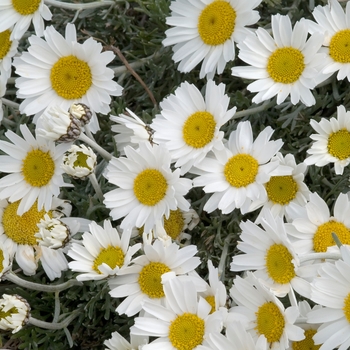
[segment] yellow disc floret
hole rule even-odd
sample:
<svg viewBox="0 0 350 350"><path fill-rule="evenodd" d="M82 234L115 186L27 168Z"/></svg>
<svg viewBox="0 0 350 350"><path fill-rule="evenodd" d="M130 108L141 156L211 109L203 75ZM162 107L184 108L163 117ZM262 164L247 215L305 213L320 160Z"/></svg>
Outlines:
<svg viewBox="0 0 350 350"><path fill-rule="evenodd" d="M285 176L272 176L269 181L265 184L269 200L276 204L285 205L290 203L296 196L298 189L297 183L291 175Z"/></svg>
<svg viewBox="0 0 350 350"><path fill-rule="evenodd" d="M304 56L299 50L292 47L283 47L275 50L271 55L268 60L267 69L268 73L272 79L276 82L286 84L291 84L298 80L305 69Z"/></svg>
<svg viewBox="0 0 350 350"><path fill-rule="evenodd" d="M22 170L23 177L27 184L34 187L41 187L47 185L51 180L54 174L55 168L55 163L49 152L44 152L39 149L33 149L27 153L26 157L23 159Z"/></svg>
<svg viewBox="0 0 350 350"><path fill-rule="evenodd" d="M12 307L12 308L6 311L3 311L3 309L0 309L0 320L1 320L14 314L18 314L18 309L16 307Z"/></svg>
<svg viewBox="0 0 350 350"><path fill-rule="evenodd" d="M341 63L350 63L350 29L343 29L345 30L341 30L334 34L330 41L329 52L330 57L335 61Z"/></svg>
<svg viewBox="0 0 350 350"><path fill-rule="evenodd" d="M336 132L330 134L327 145L328 153L334 157L340 159L338 160L343 160L349 158L350 156L350 133L347 129L343 129Z"/></svg>
<svg viewBox="0 0 350 350"><path fill-rule="evenodd" d="M111 246L106 247L108 248L102 248L97 256L94 261L93 268L95 271L101 274L101 272L98 267L103 263L107 264L113 270L116 266L121 267L124 263L124 254L123 250L119 247Z"/></svg>
<svg viewBox="0 0 350 350"><path fill-rule="evenodd" d="M350 293L349 293L344 300L344 304L343 308L344 314L348 322L350 323Z"/></svg>
<svg viewBox="0 0 350 350"><path fill-rule="evenodd" d="M170 210L170 214L168 219L164 218L164 228L168 236L169 236L174 240L178 238L184 227L184 219L182 213L183 212L179 209L175 210Z"/></svg>
<svg viewBox="0 0 350 350"><path fill-rule="evenodd" d="M271 343L279 341L283 333L285 326L285 322L284 317L277 305L272 302L267 302L261 305L256 313L256 322L257 324L256 329L260 335L263 334L266 338L268 343Z"/></svg>
<svg viewBox="0 0 350 350"><path fill-rule="evenodd" d="M197 315L189 313L185 313L178 316L171 323L169 329L169 333L168 337L173 347L178 350L191 350L195 348L203 342L204 335L205 329L205 324L204 320L198 317Z"/></svg>
<svg viewBox="0 0 350 350"><path fill-rule="evenodd" d="M230 184L231 186L239 188L244 187L254 182L258 172L258 168L259 164L255 158L248 154L237 154L229 159L224 168L224 175L226 179Z"/></svg>
<svg viewBox="0 0 350 350"><path fill-rule="evenodd" d="M12 5L15 11L24 16L34 14L39 8L39 6L42 0L12 0Z"/></svg>
<svg viewBox="0 0 350 350"><path fill-rule="evenodd" d="M50 77L52 87L58 95L64 98L69 100L74 99L78 99L85 95L87 91L88 91L92 84L92 76L91 71L89 65L85 62L72 55L69 56L61 57L53 66L51 70Z"/></svg>
<svg viewBox="0 0 350 350"><path fill-rule="evenodd" d="M188 117L183 127L183 138L186 144L194 148L201 148L205 146L213 140L216 124L215 120L212 114L204 111L205 112L197 112Z"/></svg>
<svg viewBox="0 0 350 350"><path fill-rule="evenodd" d="M265 257L266 263L267 272L269 276L273 281L277 283L284 284L289 283L295 276L294 266L292 262L293 258L287 247L282 244L273 244L268 249Z"/></svg>
<svg viewBox="0 0 350 350"><path fill-rule="evenodd" d="M147 295L151 298L161 298L165 296L163 289L163 285L161 283L161 277L163 274L171 271L169 267L163 263L157 262L151 262L144 266L140 272L138 281L140 288L143 293Z"/></svg>
<svg viewBox="0 0 350 350"><path fill-rule="evenodd" d="M20 201L18 201L9 204L4 210L2 218L2 224L4 229L4 233L16 243L19 244L26 245L27 244L33 246L37 245L37 240L34 235L39 231L37 224L39 224L41 219L44 219L44 215L47 214L52 218L52 212L47 212L43 210L38 211L37 206L37 202L35 202L31 208L21 216L17 215L17 211Z"/></svg>
<svg viewBox="0 0 350 350"><path fill-rule="evenodd" d="M0 33L0 60L4 58L10 50L12 43L12 42L10 39L11 32L10 30L6 30Z"/></svg>
<svg viewBox="0 0 350 350"><path fill-rule="evenodd" d="M160 171L155 169L146 169L138 174L135 179L133 188L135 196L139 201L141 203L148 206L154 206L165 197L168 186L166 179Z"/></svg>
<svg viewBox="0 0 350 350"><path fill-rule="evenodd" d="M215 297L216 296L210 295L206 297L205 296L205 300L210 304L211 308L210 314L214 312L216 308Z"/></svg>
<svg viewBox="0 0 350 350"><path fill-rule="evenodd" d="M236 12L232 7L229 2L224 1L220 0L215 0L204 8L200 14L198 22L198 31L201 38L205 44L213 46L219 45L223 44L226 40L230 39L235 28Z"/></svg>
<svg viewBox="0 0 350 350"><path fill-rule="evenodd" d="M350 232L349 228L344 225L343 223L331 220L330 221L319 226L316 231L313 238L313 247L316 252L326 252L328 247L335 246L336 244L332 237L332 233L336 234L342 244L350 245Z"/></svg>
<svg viewBox="0 0 350 350"><path fill-rule="evenodd" d="M305 337L306 338L300 341L296 341L292 342L292 349L295 350L317 350L321 347L321 343L320 345L315 345L313 338L313 337L317 332L317 330L315 329L306 329L304 332Z"/></svg>
<svg viewBox="0 0 350 350"><path fill-rule="evenodd" d="M77 152L77 158L73 164L74 167L79 167L86 168L90 170L91 170L91 167L87 164L87 160L89 157L88 155L82 152Z"/></svg>

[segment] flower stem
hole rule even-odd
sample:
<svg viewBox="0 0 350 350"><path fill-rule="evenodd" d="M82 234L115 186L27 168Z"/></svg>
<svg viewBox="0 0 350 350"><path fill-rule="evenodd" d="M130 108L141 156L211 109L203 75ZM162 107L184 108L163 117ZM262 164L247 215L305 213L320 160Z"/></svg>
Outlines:
<svg viewBox="0 0 350 350"><path fill-rule="evenodd" d="M17 103L12 101L5 98L1 98L1 100L3 104L8 106L11 107L18 109L19 109L19 106L21 106Z"/></svg>
<svg viewBox="0 0 350 350"><path fill-rule="evenodd" d="M274 98L273 100L269 101L265 101L262 105L235 113L235 114L232 119L236 119L251 115L265 110L275 105L276 103Z"/></svg>
<svg viewBox="0 0 350 350"><path fill-rule="evenodd" d="M81 133L78 139L86 143L96 150L102 157L108 161L110 161L112 158L111 154L110 154L106 151L94 141L87 136L83 133Z"/></svg>
<svg viewBox="0 0 350 350"><path fill-rule="evenodd" d="M30 316L28 322L28 323L37 327L38 327L51 330L56 330L65 328L79 315L78 310L74 312L63 321L58 323L54 322L51 323L39 320L35 318Z"/></svg>
<svg viewBox="0 0 350 350"><path fill-rule="evenodd" d="M99 1L88 3L84 3L76 4L63 2L56 0L44 0L45 4L50 5L61 8L75 10L81 10L95 8L115 5L116 1L109 1L107 0L103 1Z"/></svg>
<svg viewBox="0 0 350 350"><path fill-rule="evenodd" d="M70 280L64 283L55 285L48 285L40 284L28 281L23 279L19 277L14 273L10 272L2 277L5 279L14 283L17 285L28 289L41 291L48 292L55 292L64 290L70 288L71 286L78 285L82 285L82 283L74 279L75 280Z"/></svg>
<svg viewBox="0 0 350 350"><path fill-rule="evenodd" d="M140 59L131 63L129 63L129 66L135 70L141 67L145 64L152 60L157 58L161 56L161 55L158 51L153 54L147 57L143 58ZM112 68L115 74L115 76L119 76L123 74L123 73L130 72L130 70L125 66L120 66L118 67Z"/></svg>
<svg viewBox="0 0 350 350"><path fill-rule="evenodd" d="M95 191L101 203L102 203L104 198L103 197L103 193L99 184L96 178L95 173L91 173L88 177L89 177L91 183L94 188Z"/></svg>
<svg viewBox="0 0 350 350"><path fill-rule="evenodd" d="M232 236L230 234L224 241L224 247L222 251L218 268L218 274L221 281L224 282L225 273L226 261L228 250L229 244L231 240Z"/></svg>

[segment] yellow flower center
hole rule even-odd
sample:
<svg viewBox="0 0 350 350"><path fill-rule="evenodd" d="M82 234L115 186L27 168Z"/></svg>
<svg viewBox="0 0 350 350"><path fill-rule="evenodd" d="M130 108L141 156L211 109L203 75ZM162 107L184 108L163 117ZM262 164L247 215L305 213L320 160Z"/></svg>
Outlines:
<svg viewBox="0 0 350 350"><path fill-rule="evenodd" d="M244 187L254 182L258 172L258 168L259 164L255 158L248 154L237 154L229 159L224 168L224 175L226 179L230 184L231 186L239 188Z"/></svg>
<svg viewBox="0 0 350 350"><path fill-rule="evenodd" d="M171 323L169 329L169 338L172 346L178 350L191 350L195 348L203 342L204 335L205 329L205 324L204 320L198 317L197 315L189 313L185 313L178 316Z"/></svg>
<svg viewBox="0 0 350 350"><path fill-rule="evenodd" d="M205 300L211 305L211 309L210 314L212 314L215 310L215 305L216 307L215 300L215 296L211 295L210 295L206 297L205 296Z"/></svg>
<svg viewBox="0 0 350 350"><path fill-rule="evenodd" d="M276 204L285 205L290 203L296 196L298 190L298 186L296 181L294 180L293 176L289 175L290 176L272 176L269 181L265 184L269 200Z"/></svg>
<svg viewBox="0 0 350 350"><path fill-rule="evenodd" d="M77 158L73 164L74 167L79 167L86 168L90 170L91 170L91 168L87 163L88 155L82 152L77 152Z"/></svg>
<svg viewBox="0 0 350 350"><path fill-rule="evenodd" d="M134 185L133 187L134 193L139 202L145 205L150 206L154 206L159 202L165 197L168 186L166 179L160 171L155 169L146 169L138 174L134 181Z"/></svg>
<svg viewBox="0 0 350 350"><path fill-rule="evenodd" d="M272 278L276 283L285 284L290 282L295 276L294 266L292 262L293 257L287 248L282 244L273 244L267 251L266 256L265 256L267 272L270 278Z"/></svg>
<svg viewBox="0 0 350 350"><path fill-rule="evenodd" d="M29 151L23 161L22 169L22 173L25 181L30 185L34 187L41 187L47 185L51 180L54 174L55 169L55 165L54 161L49 152L44 152L39 149L36 149Z"/></svg>
<svg viewBox="0 0 350 350"><path fill-rule="evenodd" d="M261 305L256 313L256 321L257 325L256 328L259 334L263 334L266 338L268 343L271 343L279 341L283 333L285 325L285 321L283 315L277 306L272 302L267 302Z"/></svg>
<svg viewBox="0 0 350 350"><path fill-rule="evenodd" d="M330 41L329 52L330 57L335 61L337 62L344 63L350 63L350 29L344 29L334 34Z"/></svg>
<svg viewBox="0 0 350 350"><path fill-rule="evenodd" d="M15 10L15 11L24 16L34 14L38 9L41 2L41 0L12 0L12 5Z"/></svg>
<svg viewBox="0 0 350 350"><path fill-rule="evenodd" d="M335 246L336 244L332 237L332 233L335 233L341 242L343 244L350 245L350 230L343 223L332 220L319 226L316 231L313 238L313 247L316 252L326 252L328 247Z"/></svg>
<svg viewBox="0 0 350 350"><path fill-rule="evenodd" d="M330 134L328 141L327 147L328 149L328 153L338 159L342 160L346 159L350 157L350 133L347 129L343 129L336 132Z"/></svg>
<svg viewBox="0 0 350 350"><path fill-rule="evenodd" d="M201 148L205 146L213 140L216 124L215 120L212 114L208 112L197 112L188 117L188 118L184 124L183 129L183 138L186 144L194 148Z"/></svg>
<svg viewBox="0 0 350 350"><path fill-rule="evenodd" d="M228 2L220 0L215 0L215 1L206 6L202 11L199 17L198 26L198 31L201 38L205 44L213 46L223 44L226 40L230 39L235 28L236 12Z"/></svg>
<svg viewBox="0 0 350 350"><path fill-rule="evenodd" d="M93 266L93 269L100 274L101 274L101 272L98 267L103 263L107 264L111 269L113 269L118 266L119 267L123 266L124 260L124 253L122 249L119 247L109 246L106 248L101 248L100 252L96 258L95 258Z"/></svg>
<svg viewBox="0 0 350 350"><path fill-rule="evenodd" d="M35 202L31 208L21 216L17 215L17 211L20 201L15 201L17 202L10 203L4 210L2 218L2 224L4 229L4 233L16 243L18 244L25 245L27 244L33 246L37 245L37 241L35 235L39 230L37 224L39 224L41 219L44 219L44 215L47 214L52 218L52 211L47 212L44 210L38 211L37 206L37 202Z"/></svg>
<svg viewBox="0 0 350 350"><path fill-rule="evenodd" d="M164 228L167 234L174 240L178 238L184 227L184 221L182 213L180 209L176 209L178 210L170 210L170 214L168 219L167 220L164 216Z"/></svg>
<svg viewBox="0 0 350 350"><path fill-rule="evenodd" d="M61 57L52 67L50 76L52 87L58 95L65 99L69 100L74 99L78 99L85 95L87 91L88 91L92 84L92 76L91 71L89 65L85 62L72 55L69 56Z"/></svg>
<svg viewBox="0 0 350 350"><path fill-rule="evenodd" d="M2 60L7 54L10 50L12 43L12 42L10 39L11 32L10 30L6 30L0 33L0 60Z"/></svg>
<svg viewBox="0 0 350 350"><path fill-rule="evenodd" d="M285 47L283 48L279 48L274 51L268 59L267 70L271 78L276 82L286 84L291 84L298 80L305 68L304 57L302 53L299 50L292 47Z"/></svg>
<svg viewBox="0 0 350 350"><path fill-rule="evenodd" d="M0 320L5 319L7 317L11 316L13 314L18 314L18 309L15 307L12 308L5 312L5 311L2 310L4 309L0 309Z"/></svg>
<svg viewBox="0 0 350 350"><path fill-rule="evenodd" d="M305 339L304 339L300 341L296 341L292 342L292 349L295 350L317 350L321 347L321 343L320 345L315 345L313 338L317 331L314 329L308 329L304 331Z"/></svg>
<svg viewBox="0 0 350 350"><path fill-rule="evenodd" d="M344 314L348 322L350 323L350 293L349 293L344 300L344 306L343 308Z"/></svg>
<svg viewBox="0 0 350 350"><path fill-rule="evenodd" d="M144 266L140 272L138 281L140 288L143 293L147 295L151 298L161 298L165 296L161 282L161 277L163 274L171 271L169 267L163 263L157 262L150 262L149 264Z"/></svg>

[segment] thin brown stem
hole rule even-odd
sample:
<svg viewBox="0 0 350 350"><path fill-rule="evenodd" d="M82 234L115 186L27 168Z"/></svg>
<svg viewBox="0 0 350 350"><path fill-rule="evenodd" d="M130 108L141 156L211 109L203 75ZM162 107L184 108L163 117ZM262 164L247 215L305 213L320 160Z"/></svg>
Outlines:
<svg viewBox="0 0 350 350"><path fill-rule="evenodd" d="M110 50L114 52L120 59L125 66L146 91L155 107L157 106L157 103L152 92L147 86L142 79L135 71L129 63L118 47L116 47L112 45L109 45L105 47L106 50Z"/></svg>

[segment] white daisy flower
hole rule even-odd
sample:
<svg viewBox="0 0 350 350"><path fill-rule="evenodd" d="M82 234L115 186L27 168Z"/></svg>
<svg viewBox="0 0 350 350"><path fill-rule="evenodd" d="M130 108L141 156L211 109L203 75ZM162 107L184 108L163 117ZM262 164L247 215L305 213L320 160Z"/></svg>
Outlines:
<svg viewBox="0 0 350 350"><path fill-rule="evenodd" d="M273 217L269 210L264 210L261 220L261 224L262 228L250 221L243 222L239 225L243 232L239 235L241 240L236 247L246 254L234 255L230 267L232 271L239 271L256 270L255 275L263 281L263 283L269 287L273 293L280 297L285 296L292 288L297 292L305 297L309 297L309 284L298 276L299 261L291 243L288 239L285 225L281 217Z"/></svg>
<svg viewBox="0 0 350 350"><path fill-rule="evenodd" d="M261 207L264 209L270 210L273 216L285 216L287 208L289 207L291 203L295 203L303 207L307 202L310 191L304 182L304 178L307 168L305 163L296 164L294 155L288 154L284 157L279 151L272 160L278 159L280 165L292 168L291 175L272 176L265 185L268 199L265 201L258 199L252 202L249 211L253 211ZM259 222L259 216L256 222Z"/></svg>
<svg viewBox="0 0 350 350"><path fill-rule="evenodd" d="M247 332L242 323L238 322L232 322L228 323L225 331L225 335L218 333L210 333L207 340L210 345L212 350L243 350L241 349L250 350L267 350L268 346L266 338L264 335L260 335L257 341L254 341L250 333Z"/></svg>
<svg viewBox="0 0 350 350"><path fill-rule="evenodd" d="M350 219L349 215L350 209L350 199L346 194L340 193L334 204L333 216L331 216L329 208L325 201L316 193L312 193L305 207L294 207L292 224L288 229L288 234L294 238L293 244L298 254L302 255L317 252L325 252L331 247L335 248L336 244L333 239L332 233L336 234L342 244L350 245Z"/></svg>
<svg viewBox="0 0 350 350"><path fill-rule="evenodd" d="M3 275L5 275L11 268L12 267L13 253L9 251L7 243L5 246L6 238L6 236L0 234L0 282L1 280ZM1 201L0 200L0 205L5 202L5 200Z"/></svg>
<svg viewBox="0 0 350 350"><path fill-rule="evenodd" d="M251 101L258 103L271 98L277 94L277 104L281 104L290 94L291 102L295 105L300 101L307 106L315 105L315 99L310 90L315 88L317 84L327 78L322 76L316 68L322 61L325 55L317 53L322 44L323 36L321 33L316 33L306 41L308 33L308 29L304 20L298 21L295 25L293 30L289 17L276 14L271 20L273 39L266 30L262 28L258 28L254 35L248 35L244 41L237 46L240 48L239 58L248 63L252 67L232 67L232 75L249 79L256 79L256 81L248 85L248 90L252 92L259 92Z"/></svg>
<svg viewBox="0 0 350 350"><path fill-rule="evenodd" d="M38 245L46 247L53 249L64 247L69 240L70 236L70 231L67 225L66 225L60 220L45 213L44 218L39 221L41 222L37 224L39 231L33 235L37 238Z"/></svg>
<svg viewBox="0 0 350 350"><path fill-rule="evenodd" d="M350 163L350 112L345 110L345 106L341 105L337 107L337 119L333 117L328 120L325 118L321 118L320 122L317 122L311 118L310 123L312 127L318 134L313 134L309 137L315 141L307 152L310 156L303 161L308 165L314 164L320 167L330 163L334 163L335 173L342 176L345 167Z"/></svg>
<svg viewBox="0 0 350 350"><path fill-rule="evenodd" d="M238 276L234 279L234 284L230 290L230 295L238 306L232 308L230 311L239 315L241 319L247 320L247 324L246 329L250 332L255 342L262 334L266 337L269 349L274 350L283 350L288 348L289 344L289 340L298 341L304 339L304 330L294 324L300 312L296 306L292 306L285 309L280 300L264 286L260 284L258 279L249 271L245 279Z"/></svg>
<svg viewBox="0 0 350 350"><path fill-rule="evenodd" d="M0 300L0 329L7 331L8 330L12 330L12 333L16 333L27 323L30 316L30 307L27 301L18 295L11 295L3 294Z"/></svg>
<svg viewBox="0 0 350 350"><path fill-rule="evenodd" d="M316 345L313 338L316 333L320 325L313 324L309 323L306 323L307 318L307 314L312 310L310 304L305 300L298 302L299 312L300 310L300 316L298 320L298 324L304 331L305 338L303 340L295 341L291 341L288 350L304 350L309 349L318 350L321 345ZM313 308L313 310L321 309L322 306L316 304ZM303 322L305 319L305 323Z"/></svg>
<svg viewBox="0 0 350 350"><path fill-rule="evenodd" d="M307 321L311 323L322 323L313 337L315 344L322 344L319 350L331 350L335 348L339 350L345 350L349 348L350 344L350 282L349 269L350 271L349 247L343 246L341 248L343 260L339 260L332 263L328 262L324 262L319 270L319 274L312 283L311 300L321 305L325 306L324 308L310 311L307 316Z"/></svg>
<svg viewBox="0 0 350 350"><path fill-rule="evenodd" d="M46 139L59 142L67 142L74 141L80 137L81 131L81 125L80 121L71 114L64 109L58 106L53 105L53 106L47 108L40 116L37 121L36 128L36 134Z"/></svg>
<svg viewBox="0 0 350 350"><path fill-rule="evenodd" d="M350 21L349 17L350 13L350 4L346 2L346 9L345 13L339 1L334 0L330 0L327 6L318 6L313 10L313 15L317 23L309 21L309 30L312 34L316 32L322 32L324 36L323 46L319 52L325 53L325 55L322 66L322 72L325 74L332 74L337 71L337 79L340 80L347 78L350 82L350 51L348 43L350 43Z"/></svg>
<svg viewBox="0 0 350 350"><path fill-rule="evenodd" d="M43 139L39 137L35 139L25 124L21 124L20 129L23 136L23 139L10 130L4 134L12 143L0 140L0 149L9 155L0 155L0 171L10 174L0 178L0 199L7 199L11 202L21 200L16 214L21 215L30 209L35 201L37 200L38 211L45 207L46 211L50 210L53 196L58 196L60 192L60 187L67 187L72 185L64 183L62 175L63 171L60 167L64 152L68 150L70 144L62 144L55 146L54 142Z"/></svg>
<svg viewBox="0 0 350 350"><path fill-rule="evenodd" d="M14 26L13 31L11 35L11 39L20 39L27 30L32 22L37 36L42 36L44 31L44 19L48 21L51 20L52 15L48 7L45 5L44 0L32 0L28 1L14 0L2 0L0 6L0 31L4 31Z"/></svg>
<svg viewBox="0 0 350 350"><path fill-rule="evenodd" d="M155 130L153 138L154 142L158 144L163 144L170 152L173 161L176 167L181 167L181 173L183 174L189 171L192 166L202 161L209 151L216 149L222 149L223 145L222 140L225 133L219 129L232 118L236 110L236 106L228 111L229 98L225 93L225 84L216 85L212 80L209 80L206 87L205 100L195 85L184 82L175 92L160 103L161 111L153 120L151 128Z"/></svg>
<svg viewBox="0 0 350 350"><path fill-rule="evenodd" d="M4 110L3 109L2 99L5 95L6 94L6 90L7 82L8 78L6 74L0 74L0 124L3 119Z"/></svg>
<svg viewBox="0 0 350 350"><path fill-rule="evenodd" d="M123 273L108 281L111 290L110 295L117 298L127 297L124 301L120 303L116 310L120 314L124 313L128 316L132 316L141 311L144 300L152 299L160 304L164 297L164 292L161 280L164 274L171 271L176 275L183 275L194 270L200 263L200 259L194 256L197 252L197 248L193 245L180 248L176 242L166 246L158 239L152 244L144 245L144 254L138 257L133 260L133 265L125 269Z"/></svg>
<svg viewBox="0 0 350 350"><path fill-rule="evenodd" d="M183 0L171 1L170 9L172 10L171 16L166 18L166 23L174 27L165 32L167 38L163 40L163 46L175 45L173 48L173 60L177 62L181 61L178 67L179 72L189 72L199 63L203 61L200 73L200 79L209 74L212 77L216 72L221 75L227 63L235 58L235 48L234 43L242 40L249 32L245 27L256 23L260 17L257 11L252 10L261 3L261 0L246 1L242 0L211 0L207 1L201 0L190 2Z"/></svg>
<svg viewBox="0 0 350 350"><path fill-rule="evenodd" d="M168 218L164 217L155 224L155 228L152 230L156 238L164 239L165 237L169 237L173 240L180 244L183 241L189 242L192 236L185 232L187 229L192 230L199 222L199 217L195 210L191 209L187 211L182 210L178 208L179 209L174 210L170 210L170 214Z"/></svg>
<svg viewBox="0 0 350 350"><path fill-rule="evenodd" d="M178 208L185 211L189 209L190 204L184 197L192 186L192 181L181 177L179 168L172 172L170 166L171 158L169 153L165 148L156 145L152 146L147 141L140 144L138 151L129 146L125 148L126 157L114 158L109 162L105 176L109 182L120 187L105 194L105 198L104 203L107 208L111 208L111 215L114 221L125 216L121 224L122 229L136 227L141 228L144 224L144 231L149 232L154 226L157 221L161 219L164 214L167 219L170 214L170 210L175 210Z"/></svg>
<svg viewBox="0 0 350 350"><path fill-rule="evenodd" d="M204 186L203 190L207 193L214 193L204 206L204 210L210 213L216 209L220 209L224 214L232 212L235 208L240 208L242 213L247 212L252 201L257 199L266 200L267 196L264 185L270 178L271 172L279 166L279 161L270 162L271 159L282 146L282 140L270 141L273 131L271 127L266 127L258 136L254 142L251 125L249 121L238 123L237 129L231 133L226 146L221 150L215 150L215 158L207 157L200 163L195 166L199 171L195 169L191 171L200 175L193 180L195 186Z"/></svg>
<svg viewBox="0 0 350 350"><path fill-rule="evenodd" d="M96 155L91 148L82 144L80 145L72 145L68 151L65 154L62 161L61 167L64 171L64 172L73 177L78 178L84 178L88 176L93 173L96 165L97 159Z"/></svg>
<svg viewBox="0 0 350 350"><path fill-rule="evenodd" d="M114 54L110 51L102 52L102 45L91 38L81 44L77 43L76 27L72 24L67 24L65 38L55 30L53 26L47 27L44 32L45 40L32 35L29 39L30 45L27 52L22 53L20 57L14 59L13 64L16 68L16 73L21 77L16 79L16 86L18 90L17 97L25 99L20 106L20 112L29 115L40 114L49 106L56 105L68 111L73 102L81 102L90 107L93 112L107 114L110 110L111 95L120 96L123 89L113 80L114 74L112 69L106 67L114 58ZM98 122L95 118L95 128Z"/></svg>
<svg viewBox="0 0 350 350"><path fill-rule="evenodd" d="M69 236L68 231L56 249L53 244L54 237L56 240L56 246L60 236L53 237L49 239L43 231L40 235L42 228L42 220L45 220L45 214L52 218L60 219L63 215L61 208L67 206L66 202L57 198L54 198L48 212L43 209L39 210L36 201L31 208L22 215L17 214L20 201L9 203L5 200L0 202L0 241L3 241L5 246L8 250L10 256L14 256L18 264L26 275L34 275L38 267L38 261L41 261L44 270L51 280L61 276L61 271L68 269L68 263L63 253L62 249Z"/></svg>
<svg viewBox="0 0 350 350"><path fill-rule="evenodd" d="M89 226L89 232L85 232L82 237L82 244L79 242L73 242L67 254L75 261L69 262L68 266L72 271L83 272L76 277L78 281L95 280L100 280L121 273L130 263L132 257L141 247L140 243L130 246L130 238L131 230L124 231L122 235L112 226L110 220L105 220L103 228L93 222Z"/></svg>
<svg viewBox="0 0 350 350"><path fill-rule="evenodd" d="M137 350L142 349L143 344L148 344L148 337L142 336L130 335L130 342L129 342L116 331L111 334L112 337L104 342L104 344L107 348L104 349L107 350Z"/></svg>
<svg viewBox="0 0 350 350"><path fill-rule="evenodd" d="M146 142L148 141L152 143L153 139L153 130L138 117L137 115L127 108L126 110L130 116L124 114L120 114L117 116L110 115L110 120L119 124L117 125L112 125L110 129L118 135L113 136L116 142L118 150L121 155L125 155L124 149L126 146L130 146L136 149L141 142Z"/></svg>
<svg viewBox="0 0 350 350"><path fill-rule="evenodd" d="M218 268L214 268L212 261L209 259L207 263L209 272L208 279L209 283L206 284L206 289L204 292L200 292L199 295L203 297L211 306L211 313L220 310L218 309L225 310L221 312L226 312L226 301L227 297L226 288L224 284L220 281L219 277Z"/></svg>
<svg viewBox="0 0 350 350"><path fill-rule="evenodd" d="M168 280L164 284L164 290L166 306L162 306L156 303L152 300L145 300L143 308L147 313L147 317L135 317L135 325L131 327L131 334L157 337L157 339L147 345L143 346L142 350L153 350L157 349L176 350L180 349L197 350L210 350L205 341L210 333L220 333L222 326L222 320L220 312L215 312L210 315L211 307L203 298L197 296L196 288L192 281L182 281L177 278Z"/></svg>
<svg viewBox="0 0 350 350"><path fill-rule="evenodd" d="M1 42L0 51L0 71L2 75L6 75L8 78L11 75L12 57L17 53L18 41L14 39L10 39L12 32L12 28L10 28L3 31L0 31L0 44ZM0 19L2 15L1 10L1 4L0 7Z"/></svg>

